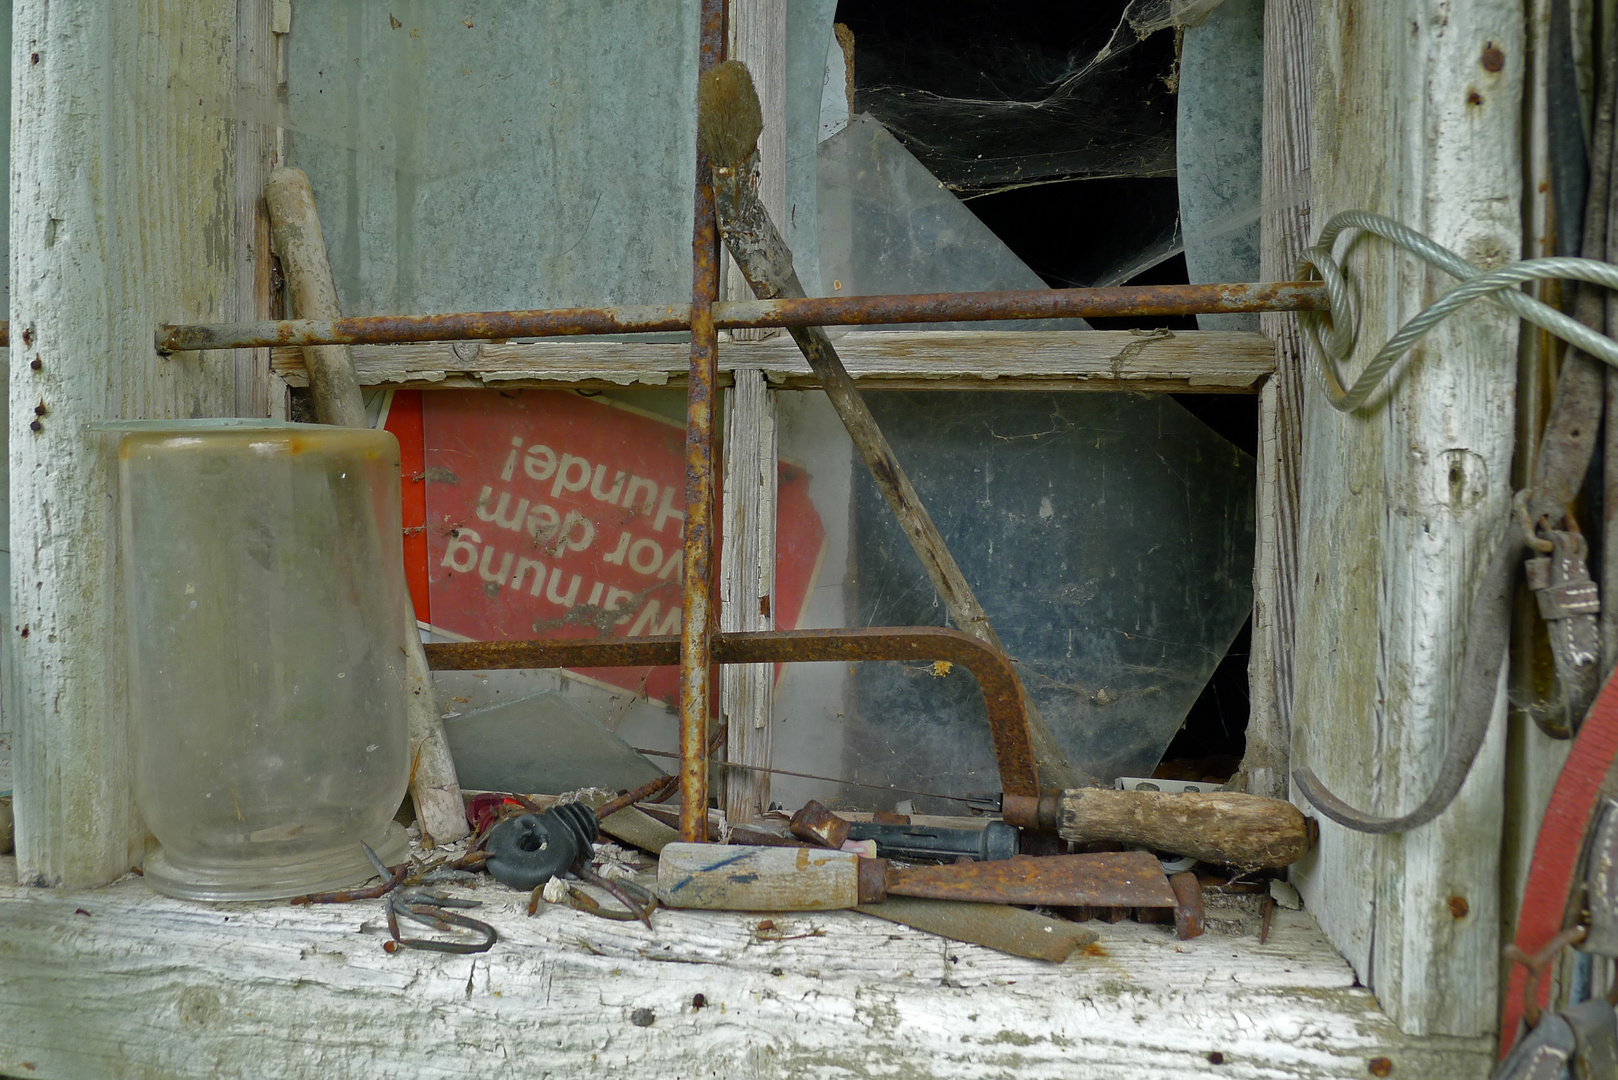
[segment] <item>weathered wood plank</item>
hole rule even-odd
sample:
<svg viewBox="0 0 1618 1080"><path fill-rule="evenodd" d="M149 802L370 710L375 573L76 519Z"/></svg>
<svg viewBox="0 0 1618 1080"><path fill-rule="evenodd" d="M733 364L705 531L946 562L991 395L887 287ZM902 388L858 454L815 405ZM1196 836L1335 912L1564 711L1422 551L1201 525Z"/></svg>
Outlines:
<svg viewBox="0 0 1618 1080"><path fill-rule="evenodd" d="M739 368L734 374L734 382L726 397L720 571L720 622L722 631L765 631L774 629L777 471L777 420L775 394L758 368ZM720 672L720 711L727 725L727 760L764 769L771 766L771 727L775 689L774 664L725 665ZM744 823L757 820L769 805L770 785L768 772L730 770L723 781L728 820Z"/></svg>
<svg viewBox="0 0 1618 1080"><path fill-rule="evenodd" d="M764 124L758 144L760 197L773 221L784 220L788 169L786 121L787 109L786 0L730 0L727 11L729 39L728 57L746 64L757 91ZM724 255L724 298L732 300L753 300L753 291L726 251ZM758 342L781 334L777 328L729 330L730 337L739 342Z"/></svg>
<svg viewBox="0 0 1618 1080"><path fill-rule="evenodd" d="M256 114L259 110L242 108L243 98L281 101L274 91L280 80L282 38L274 29L276 0L237 0L235 33L237 72L232 95L221 114L238 118L233 123L234 231L232 254L236 266L232 292L236 319L271 318L272 282L268 217L262 196L265 181L280 159L281 127ZM264 417L270 414L268 367L269 349L233 350L234 416Z"/></svg>
<svg viewBox="0 0 1618 1080"><path fill-rule="evenodd" d="M1177 392L1254 393L1275 368L1274 347L1261 333L1164 330L1149 334L1124 331L1030 332L918 330L902 332L854 331L834 339L846 367L861 384L874 388L938 388L949 380L987 389L1074 389ZM676 343L557 340L524 343L439 343L387 346L355 346L352 353L363 384L433 388L575 384L590 386L640 384L682 386L688 346ZM741 367L762 368L772 385L790 389L817 388L818 383L794 343L785 336L770 341L721 347L722 378ZM294 387L308 384L299 349L276 349L272 369Z"/></svg>
<svg viewBox="0 0 1618 1080"><path fill-rule="evenodd" d="M1170 927L1096 923L1100 945L1059 965L1015 958L844 911L751 917L714 912L658 911L651 931L550 906L528 919L525 896L490 884L475 892L502 938L490 953L473 957L381 950L385 924L379 902L306 908L272 905L202 905L155 897L137 880L96 891L0 890L0 1073L19 1075L311 1078L344 1075L457 1078L509 1070L532 1076L585 1077L616 1067L635 1075L759 1077L1081 1075L1105 1080L1205 1073L1218 1052L1220 1075L1236 1078L1364 1078L1371 1058L1388 1057L1397 1077L1482 1078L1491 1062L1486 1040L1414 1039L1400 1035L1304 913L1277 912L1269 942L1212 935L1178 943Z"/></svg>
<svg viewBox="0 0 1618 1080"><path fill-rule="evenodd" d="M1357 415L1336 414L1313 380L1306 384L1302 447L1300 567L1292 764L1308 764L1347 801L1383 814L1403 812L1425 795L1445 750L1476 569L1511 499L1516 323L1499 311L1475 308L1443 325L1394 372L1394 384ZM1451 5L1418 0L1330 0L1317 9L1312 49L1313 211L1317 221L1334 211L1361 207L1390 214L1482 266L1514 258L1521 242L1519 115L1524 57L1522 7L1507 0ZM1371 839L1323 821L1318 852L1294 870L1312 910L1397 1022L1408 1031L1479 1036L1495 1026L1503 725L1497 724L1457 801L1437 822L1409 834ZM1349 261L1363 303L1357 362L1451 282L1375 242L1359 244Z"/></svg>
<svg viewBox="0 0 1618 1080"><path fill-rule="evenodd" d="M1263 314L1260 328L1275 341L1277 370L1260 397L1258 513L1254 579L1255 596L1250 667L1250 715L1243 769L1249 791L1283 798L1287 790L1287 761L1294 688L1293 661L1298 577L1299 481L1302 409L1306 362L1294 314ZM1282 281L1294 275L1298 253L1312 241L1308 198L1310 154L1309 55L1315 5L1309 0L1272 0L1265 6L1263 148L1260 277Z"/></svg>
<svg viewBox="0 0 1618 1080"><path fill-rule="evenodd" d="M11 320L10 440L13 608L7 706L16 727L15 779L19 858L28 881L95 884L117 876L139 858L145 833L132 804L123 702L127 661L117 580L114 453L108 437L88 430L91 422L128 417L227 416L238 410L238 371L230 354L156 356L151 339L153 325L176 318L214 320L240 317L236 285L245 277L237 252L244 215L237 212L235 124L217 112L236 93L239 61L237 0L176 4L102 4L65 8L39 0L19 0L13 7L14 55L26 59L12 71Z"/></svg>

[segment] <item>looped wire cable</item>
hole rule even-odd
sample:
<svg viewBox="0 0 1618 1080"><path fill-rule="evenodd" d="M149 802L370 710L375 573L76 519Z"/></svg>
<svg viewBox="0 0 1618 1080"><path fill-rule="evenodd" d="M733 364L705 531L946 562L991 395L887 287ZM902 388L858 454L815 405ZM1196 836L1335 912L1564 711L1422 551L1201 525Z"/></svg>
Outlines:
<svg viewBox="0 0 1618 1080"><path fill-rule="evenodd" d="M1381 384L1394 364L1437 324L1471 302L1485 296L1507 310L1609 364L1618 367L1618 343L1518 289L1525 282L1548 279L1580 280L1618 290L1618 267L1595 260L1563 256L1523 260L1489 272L1482 271L1442 245L1390 218L1365 211L1348 211L1332 217L1315 245L1301 253L1296 278L1305 281L1317 276L1326 285L1330 312L1299 312L1306 348L1317 364L1330 403L1341 412L1359 410ZM1366 365L1352 386L1345 389L1339 365L1350 357L1357 334L1358 312L1351 290L1333 250L1341 234L1351 229L1373 233L1464 282L1405 323Z"/></svg>
<svg viewBox="0 0 1618 1080"><path fill-rule="evenodd" d="M1608 364L1618 367L1618 343L1522 292L1518 285L1540 279L1573 279L1618 290L1618 266L1587 258L1559 257L1523 260L1486 273L1442 246L1389 217L1353 210L1332 217L1315 246L1302 253L1296 277L1307 280L1314 273L1326 285L1330 315L1310 311L1299 315L1307 350L1316 362L1328 400L1340 411L1351 412L1362 407L1398 360L1437 323L1482 296ZM1495 542L1473 599L1456 714L1466 719L1451 732L1449 750L1429 793L1415 809L1397 817L1381 817L1357 810L1332 793L1307 766L1293 772L1294 788L1323 815L1355 831L1377 834L1405 832L1434 820L1448 807L1463 784L1485 736L1495 694L1499 660L1506 648L1515 568L1525 541L1515 520ZM1463 282L1404 324L1368 362L1352 386L1345 389L1339 364L1349 358L1356 339L1358 312L1352 291L1334 252L1339 236L1352 229L1371 233L1391 242ZM1518 506L1526 506L1527 491L1519 493Z"/></svg>

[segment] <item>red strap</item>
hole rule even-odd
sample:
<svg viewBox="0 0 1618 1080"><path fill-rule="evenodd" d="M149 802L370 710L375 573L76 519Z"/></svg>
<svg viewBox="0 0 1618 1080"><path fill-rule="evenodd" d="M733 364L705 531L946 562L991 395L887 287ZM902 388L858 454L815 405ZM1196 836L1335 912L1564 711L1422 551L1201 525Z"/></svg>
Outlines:
<svg viewBox="0 0 1618 1080"><path fill-rule="evenodd" d="M1562 928L1588 825L1597 805L1600 788L1618 751L1618 670L1614 670L1585 719L1550 797L1538 834L1517 922L1516 946L1530 955L1545 947ZM1516 1039L1522 1014L1522 992L1527 973L1521 965L1513 965L1501 1012L1500 1057L1504 1057ZM1552 979L1541 979L1537 990L1541 1008L1548 1007Z"/></svg>

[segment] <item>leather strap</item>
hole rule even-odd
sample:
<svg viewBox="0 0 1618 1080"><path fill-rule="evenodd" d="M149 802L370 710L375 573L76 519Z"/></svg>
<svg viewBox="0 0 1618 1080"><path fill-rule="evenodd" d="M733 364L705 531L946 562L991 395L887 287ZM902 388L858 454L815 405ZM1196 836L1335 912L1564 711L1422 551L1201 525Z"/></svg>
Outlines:
<svg viewBox="0 0 1618 1080"><path fill-rule="evenodd" d="M1525 953L1538 953L1564 928L1587 827L1602 795L1603 784L1618 755L1618 677L1609 677L1579 730L1553 791L1540 826L1517 921L1515 945ZM1526 970L1514 966L1502 1001L1501 1036L1502 1056L1518 1037ZM1552 980L1546 979L1539 983L1538 996L1542 1009L1548 1002Z"/></svg>

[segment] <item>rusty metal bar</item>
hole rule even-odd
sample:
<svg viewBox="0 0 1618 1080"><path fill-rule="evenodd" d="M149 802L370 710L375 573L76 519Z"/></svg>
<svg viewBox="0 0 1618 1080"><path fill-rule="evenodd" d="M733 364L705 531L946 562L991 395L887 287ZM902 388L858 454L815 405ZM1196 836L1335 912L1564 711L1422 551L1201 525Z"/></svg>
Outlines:
<svg viewBox="0 0 1618 1080"><path fill-rule="evenodd" d="M713 661L723 664L830 661L948 661L972 672L983 693L1004 794L1038 803L1040 782L1017 676L1007 655L960 630L932 627L888 628L723 633L712 636ZM426 648L429 664L436 670L488 670L528 668L652 667L676 664L681 656L681 637L667 636L635 639L559 639L428 644Z"/></svg>
<svg viewBox="0 0 1618 1080"><path fill-rule="evenodd" d="M715 328L787 327L1082 317L1150 317L1195 314L1326 310L1325 286L1317 281L1248 284L1162 285L1073 289L786 299L713 303ZM154 341L159 352L329 344L390 344L432 341L479 340L682 331L692 328L692 306L683 304L401 316L389 315L320 320L294 320L241 323L165 325L158 328Z"/></svg>
<svg viewBox="0 0 1618 1080"><path fill-rule="evenodd" d="M714 488L715 418L718 387L718 343L713 308L719 291L719 242L708 163L699 148L696 165L693 241L693 285L689 317L691 334L685 443L686 479L682 566L683 586L679 665L681 840L706 843L709 772L707 765L707 729L712 673L714 527ZM699 46L699 75L721 62L725 30L725 0L702 0Z"/></svg>

